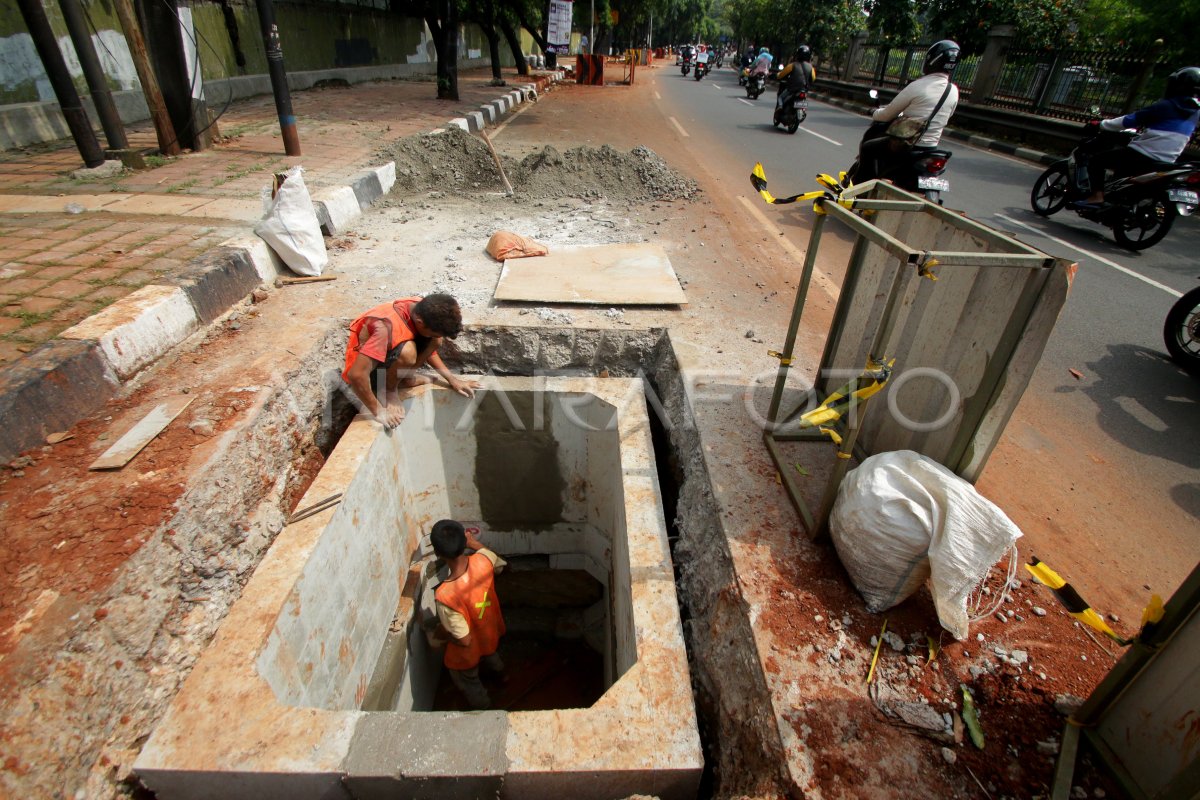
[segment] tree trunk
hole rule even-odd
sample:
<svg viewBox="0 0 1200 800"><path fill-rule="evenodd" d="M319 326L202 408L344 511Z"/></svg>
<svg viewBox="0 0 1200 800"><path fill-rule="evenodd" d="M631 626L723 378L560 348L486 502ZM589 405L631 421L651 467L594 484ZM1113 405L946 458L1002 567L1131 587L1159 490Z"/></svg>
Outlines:
<svg viewBox="0 0 1200 800"><path fill-rule="evenodd" d="M442 0L437 4L438 16L426 15L425 20L432 33L437 57L437 99L458 101L457 68L457 15L455 0Z"/></svg>
<svg viewBox="0 0 1200 800"><path fill-rule="evenodd" d="M514 57L517 71L520 76L529 76L529 67L524 55L521 51L519 37L511 22L502 16L498 22L500 28Z"/></svg>
<svg viewBox="0 0 1200 800"><path fill-rule="evenodd" d="M517 11L518 19L522 27L529 32L531 36L544 53L548 51L549 45L548 41L544 35L534 26L529 23L527 18L524 13Z"/></svg>
<svg viewBox="0 0 1200 800"><path fill-rule="evenodd" d="M488 41L493 79L493 85L503 85L503 81L500 60L499 35L493 25L487 24L480 26Z"/></svg>

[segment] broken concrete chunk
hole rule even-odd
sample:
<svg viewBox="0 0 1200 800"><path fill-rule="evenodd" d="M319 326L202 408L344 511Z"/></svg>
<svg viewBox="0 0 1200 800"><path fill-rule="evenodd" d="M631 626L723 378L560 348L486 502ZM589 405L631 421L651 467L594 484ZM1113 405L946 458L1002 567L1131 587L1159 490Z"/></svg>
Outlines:
<svg viewBox="0 0 1200 800"><path fill-rule="evenodd" d="M1083 703L1083 699L1070 694L1058 694L1055 698L1054 706L1056 711L1064 716L1070 716L1080 709Z"/></svg>
<svg viewBox="0 0 1200 800"><path fill-rule="evenodd" d="M957 756L953 749L949 747L941 747L941 753L942 757L946 763L951 764L956 763Z"/></svg>

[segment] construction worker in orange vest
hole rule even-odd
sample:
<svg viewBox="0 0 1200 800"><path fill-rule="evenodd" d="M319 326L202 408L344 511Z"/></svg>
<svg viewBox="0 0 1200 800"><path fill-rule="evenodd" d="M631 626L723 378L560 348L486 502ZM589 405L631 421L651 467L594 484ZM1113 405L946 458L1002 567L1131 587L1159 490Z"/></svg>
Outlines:
<svg viewBox="0 0 1200 800"><path fill-rule="evenodd" d="M448 573L434 591L439 624L449 635L443 660L454 683L465 696L472 709L480 710L490 708L490 698L480 679L479 669L481 664L492 672L502 673L504 665L497 651L505 626L494 583L494 574L502 569L506 562L479 542L474 533L455 520L444 519L435 523L429 534L433 550L444 562Z"/></svg>
<svg viewBox="0 0 1200 800"><path fill-rule="evenodd" d="M410 387L433 381L428 377L416 371L427 364L441 376L452 390L466 397L473 397L480 383L452 376L437 353L444 338L455 339L462 329L461 311L456 299L447 294L432 294L425 297L409 297L382 304L363 313L351 325L342 376L369 413L388 429L400 425L405 413L398 394L401 387ZM381 367L385 370L383 403L377 396L378 387L371 384Z"/></svg>

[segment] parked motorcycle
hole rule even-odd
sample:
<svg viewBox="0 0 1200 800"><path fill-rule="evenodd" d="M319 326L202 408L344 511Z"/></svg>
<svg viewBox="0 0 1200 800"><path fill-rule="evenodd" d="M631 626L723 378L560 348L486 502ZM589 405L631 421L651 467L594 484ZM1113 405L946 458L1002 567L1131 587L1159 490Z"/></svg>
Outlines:
<svg viewBox="0 0 1200 800"><path fill-rule="evenodd" d="M698 81L708 74L710 68L708 62L697 62L695 67L694 76L695 80Z"/></svg>
<svg viewBox="0 0 1200 800"><path fill-rule="evenodd" d="M901 188L924 197L931 202L942 204L941 195L950 191L949 181L942 176L953 153L945 149L913 148L894 140L877 158L877 172L873 176L863 165L862 145L868 141L887 137L887 130L891 122L873 121L864 132L856 159L847 172L848 179L858 184L872 178L887 180ZM878 99L878 92L874 88L868 93L873 100Z"/></svg>
<svg viewBox="0 0 1200 800"><path fill-rule="evenodd" d="M756 99L765 91L766 85L766 78L765 74L759 73L757 74L751 74L747 76L746 89L747 96L751 99Z"/></svg>
<svg viewBox="0 0 1200 800"><path fill-rule="evenodd" d="M792 96L785 96L775 109L773 119L773 126L778 127L783 126L789 134L793 134L797 131L800 124L806 119L808 103L806 92L801 91Z"/></svg>
<svg viewBox="0 0 1200 800"><path fill-rule="evenodd" d="M1136 251L1146 249L1158 243L1166 236L1176 217L1191 215L1200 204L1200 168L1193 164L1181 163L1139 175L1117 178L1107 181L1104 188L1104 203L1098 207L1072 208L1083 218L1111 228L1118 245ZM1087 171L1088 161L1095 153L1125 145L1132 137L1132 132L1107 132L1100 129L1096 120L1085 125L1084 136L1067 158L1053 164L1036 180L1030 195L1033 211L1042 216L1051 216L1069 204L1086 198L1092 191Z"/></svg>
<svg viewBox="0 0 1200 800"><path fill-rule="evenodd" d="M1168 352L1174 361L1194 375L1200 376L1200 286L1186 293L1174 304L1168 313L1164 325L1164 339Z"/></svg>

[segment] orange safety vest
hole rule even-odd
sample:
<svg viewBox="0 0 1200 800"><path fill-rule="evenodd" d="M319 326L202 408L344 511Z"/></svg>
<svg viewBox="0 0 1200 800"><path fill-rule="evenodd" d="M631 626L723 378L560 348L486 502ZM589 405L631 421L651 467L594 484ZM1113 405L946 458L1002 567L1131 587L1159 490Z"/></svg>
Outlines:
<svg viewBox="0 0 1200 800"><path fill-rule="evenodd" d="M359 340L360 331L370 319L381 319L388 323L390 334L388 353L401 344L415 339L415 333L410 326L412 307L422 298L418 297L409 297L379 305L363 313L351 324L344 369L342 374L343 380L348 381L348 373L357 357L362 344Z"/></svg>
<svg viewBox="0 0 1200 800"><path fill-rule="evenodd" d="M487 556L476 553L469 556L467 571L457 579L445 581L435 589L435 599L463 616L469 624L472 641L470 646L464 647L454 643L446 644L444 663L448 669L464 670L476 667L482 657L495 653L506 629L498 599L495 594L493 565Z"/></svg>

